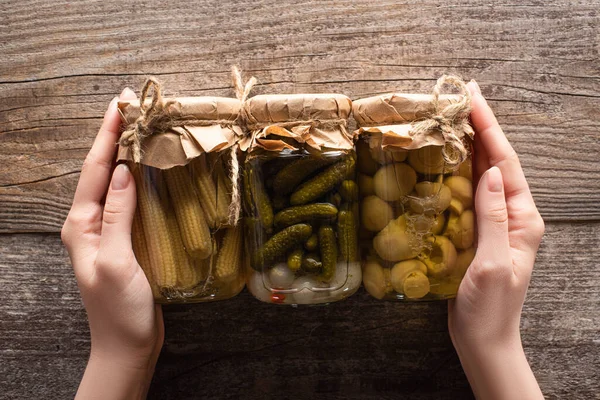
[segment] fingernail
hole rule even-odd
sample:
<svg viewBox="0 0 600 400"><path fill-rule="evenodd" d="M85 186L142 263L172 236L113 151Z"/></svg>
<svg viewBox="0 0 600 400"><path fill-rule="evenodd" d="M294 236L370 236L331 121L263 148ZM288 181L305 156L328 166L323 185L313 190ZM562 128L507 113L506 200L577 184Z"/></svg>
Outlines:
<svg viewBox="0 0 600 400"><path fill-rule="evenodd" d="M112 180L112 190L120 190L124 189L128 186L130 179L131 175L128 168L126 164L119 164L115 169Z"/></svg>
<svg viewBox="0 0 600 400"><path fill-rule="evenodd" d="M122 98L126 97L128 95L132 94L136 95L135 94L131 88L127 87L125 87L122 91L119 97Z"/></svg>
<svg viewBox="0 0 600 400"><path fill-rule="evenodd" d="M502 174L498 167L494 166L488 170L487 176L488 184L488 188L490 192L502 192L503 186Z"/></svg>
<svg viewBox="0 0 600 400"><path fill-rule="evenodd" d="M481 94L481 89L478 84L473 78L469 83L471 83L474 88L475 89L477 93Z"/></svg>

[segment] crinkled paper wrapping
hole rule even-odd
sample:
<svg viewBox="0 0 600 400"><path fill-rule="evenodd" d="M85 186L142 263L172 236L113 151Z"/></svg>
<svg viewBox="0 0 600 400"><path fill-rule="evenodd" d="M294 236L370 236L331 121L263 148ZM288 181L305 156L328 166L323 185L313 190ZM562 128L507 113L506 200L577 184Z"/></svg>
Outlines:
<svg viewBox="0 0 600 400"><path fill-rule="evenodd" d="M293 95L261 95L250 98L244 104L248 120L248 124L252 131L250 135L240 142L240 146L243 150L260 148L271 151L280 151L286 149L295 150L299 148L296 144L305 144L317 150L324 148L333 149L348 150L353 148L353 135L347 131L345 123L333 122L340 120L347 120L351 111L352 103L348 97L340 94L297 94ZM307 123L293 126L279 126L294 121L305 121ZM294 141L285 141L281 138L290 138ZM252 130L256 124L260 126Z"/></svg>
<svg viewBox="0 0 600 400"><path fill-rule="evenodd" d="M377 146L381 145L383 149L403 149L410 150L432 145L442 146L445 142L443 135L439 130L433 130L430 134L417 138L413 138L410 133L415 122L428 118L434 112L432 102L433 96L428 94L410 94L392 93L353 101L352 109L354 117L359 127L355 134L360 135L370 135L370 146ZM462 98L458 95L439 95L439 107L443 108L453 102L457 102Z"/></svg>
<svg viewBox="0 0 600 400"><path fill-rule="evenodd" d="M167 109L167 113L175 119L182 120L181 126L174 127L164 132L157 132L144 138L142 142L142 164L162 169L185 165L195 158L202 154L227 149L243 138L243 131L235 122L240 112L242 102L233 98L211 97L182 97L171 99L164 99L165 102L174 101ZM139 100L119 101L118 106L123 124L127 126L135 122L140 115ZM195 126L185 125L185 119L193 120L224 121L232 122L204 126ZM117 160L133 160L130 147L119 146ZM148 106L151 100L147 100Z"/></svg>

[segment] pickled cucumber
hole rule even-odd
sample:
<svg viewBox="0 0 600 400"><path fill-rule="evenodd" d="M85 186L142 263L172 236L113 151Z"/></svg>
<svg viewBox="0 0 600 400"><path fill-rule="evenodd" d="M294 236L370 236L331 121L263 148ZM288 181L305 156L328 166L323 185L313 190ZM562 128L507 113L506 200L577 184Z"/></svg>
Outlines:
<svg viewBox="0 0 600 400"><path fill-rule="evenodd" d="M297 247L291 251L288 256L287 261L287 265L290 270L295 271L299 270L302 266L302 262L304 253L302 247Z"/></svg>
<svg viewBox="0 0 600 400"><path fill-rule="evenodd" d="M307 224L296 224L286 228L272 236L255 254L253 258L252 267L260 271L263 268L271 268L277 260L279 258L285 256L286 252L298 245L300 245L308 239L312 233L312 227Z"/></svg>
<svg viewBox="0 0 600 400"><path fill-rule="evenodd" d="M346 180L342 182L339 191L339 193L344 201L354 201L358 200L359 192L357 184L352 180Z"/></svg>
<svg viewBox="0 0 600 400"><path fill-rule="evenodd" d="M328 225L322 225L319 229L319 239L321 259L323 265L323 269L321 273L320 278L325 281L329 281L334 275L337 263L338 251L336 241L336 236L333 228Z"/></svg>
<svg viewBox="0 0 600 400"><path fill-rule="evenodd" d="M290 193L305 179L312 173L334 161L334 160L326 158L320 158L316 159L312 157L306 157L294 161L288 164L279 171L276 175L273 182L273 190L280 195L286 195Z"/></svg>
<svg viewBox="0 0 600 400"><path fill-rule="evenodd" d="M348 262L353 262L358 260L358 244L356 226L356 219L353 211L339 211L337 225L337 230L340 254L343 261Z"/></svg>
<svg viewBox="0 0 600 400"><path fill-rule="evenodd" d="M251 200L252 208L260 219L264 229L270 233L273 222L273 208L269 197L261 180L254 176L254 169L248 169L247 183L249 184L249 193Z"/></svg>
<svg viewBox="0 0 600 400"><path fill-rule="evenodd" d="M318 235L315 233L314 232L306 242L305 242L304 246L307 251L314 251L317 249L318 245Z"/></svg>
<svg viewBox="0 0 600 400"><path fill-rule="evenodd" d="M347 156L343 160L339 161L314 177L301 185L293 192L290 198L290 204L295 205L302 205L314 201L323 196L328 192L332 190L349 176L354 173L355 161L353 157Z"/></svg>
<svg viewBox="0 0 600 400"><path fill-rule="evenodd" d="M333 204L323 203L317 203L313 204L292 207L285 209L276 214L274 218L274 222L275 226L281 228L303 222L319 219L319 220L326 219L332 219L336 217L338 210Z"/></svg>

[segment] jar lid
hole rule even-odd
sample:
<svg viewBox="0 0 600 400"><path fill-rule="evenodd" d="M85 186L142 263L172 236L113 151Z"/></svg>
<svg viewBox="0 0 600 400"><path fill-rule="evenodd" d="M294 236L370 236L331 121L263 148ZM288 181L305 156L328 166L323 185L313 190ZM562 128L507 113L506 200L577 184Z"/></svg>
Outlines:
<svg viewBox="0 0 600 400"><path fill-rule="evenodd" d="M245 105L250 126L254 123L285 122L316 120L347 119L351 111L352 105L351 101L347 96L340 94L280 94L276 95L258 95L248 99Z"/></svg>
<svg viewBox="0 0 600 400"><path fill-rule="evenodd" d="M405 124L414 121L423 119L429 117L434 110L432 104L433 96L429 94L390 93L382 95L360 99L353 102L352 111L355 119L359 127L368 126ZM452 102L458 102L462 97L458 95L439 95L440 107L444 107L448 105Z"/></svg>
<svg viewBox="0 0 600 400"><path fill-rule="evenodd" d="M187 97L167 98L163 99L165 103L173 102L166 110L167 115L180 119L184 119L189 118L207 120L228 120L232 121L236 120L240 112L241 106L240 100L233 98L204 96L202 97ZM121 113L123 122L126 124L134 123L140 115L140 107L139 100L119 101L118 106ZM145 104L149 107L151 103L151 99L146 99Z"/></svg>
<svg viewBox="0 0 600 400"><path fill-rule="evenodd" d="M235 98L213 97L179 97L161 99L163 106L164 119L169 122L168 127L145 136L141 145L141 155L140 162L145 165L163 169L184 165L204 153L219 151L229 148L240 140L243 136L243 132L236 122L241 110L241 101ZM122 122L126 125L126 129L131 129L141 115L139 100L119 101L118 106ZM134 160L131 147L120 144L118 154L118 160ZM151 99L145 101L146 108L150 107Z"/></svg>
<svg viewBox="0 0 600 400"><path fill-rule="evenodd" d="M347 96L340 94L280 94L278 95L257 95L245 101L244 108L247 120L247 125L251 132L250 136L241 141L240 145L243 150L259 147L267 151L298 150L301 146L306 145L318 150L325 148L350 150L353 146L353 139L346 129L347 121L352 108L352 102Z"/></svg>

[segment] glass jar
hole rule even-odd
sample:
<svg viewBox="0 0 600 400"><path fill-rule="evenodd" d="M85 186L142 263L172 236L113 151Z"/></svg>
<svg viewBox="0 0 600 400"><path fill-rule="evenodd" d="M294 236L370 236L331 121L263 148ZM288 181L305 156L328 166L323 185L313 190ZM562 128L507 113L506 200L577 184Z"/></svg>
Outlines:
<svg viewBox="0 0 600 400"><path fill-rule="evenodd" d="M243 266L243 231L232 193L241 191L237 177L231 167L240 163L236 144L243 132L235 123L242 102L229 98L199 97L164 100L173 102L164 111L170 121L181 119L176 125L143 138L141 162L132 161L131 147L121 146L119 158L127 162L136 182L137 206L132 229L132 240L135 257L148 277L156 303L189 303L227 299L239 293L245 285ZM119 103L123 121L130 126L140 117L138 101Z"/></svg>
<svg viewBox="0 0 600 400"><path fill-rule="evenodd" d="M248 100L245 105L252 133L252 143L244 167L244 189L246 250L248 269L247 285L251 293L261 301L279 304L312 304L333 302L350 296L360 287L361 275L357 238L358 216L358 189L355 178L356 157L351 137L346 130L346 120L351 109L351 101L344 95L281 95L277 96L257 96Z"/></svg>
<svg viewBox="0 0 600 400"><path fill-rule="evenodd" d="M471 158L471 131L463 132L456 126L464 151L461 156L457 148L448 144L440 129L435 128L418 136L413 134L415 126L446 107L461 100L461 96L453 95L440 96L438 110L433 110L432 95L391 94L354 101L353 112L358 124L359 138L357 144L361 226L360 236L362 251L363 284L368 292L378 299L419 300L447 299L455 297L462 279L475 254L475 219L473 211L473 196ZM461 117L468 118L468 112Z"/></svg>

